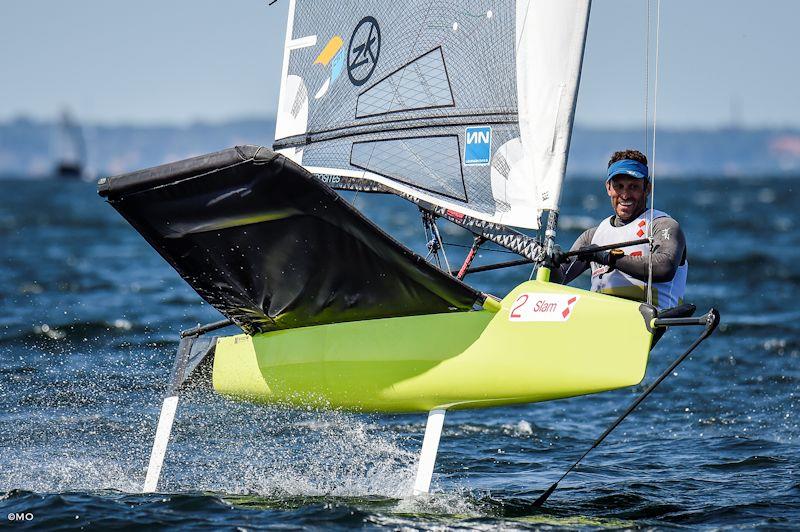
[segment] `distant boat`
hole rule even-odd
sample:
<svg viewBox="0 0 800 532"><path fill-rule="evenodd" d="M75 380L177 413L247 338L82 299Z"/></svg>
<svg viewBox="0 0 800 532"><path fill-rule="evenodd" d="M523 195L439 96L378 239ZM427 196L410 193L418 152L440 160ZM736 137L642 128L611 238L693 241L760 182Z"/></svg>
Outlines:
<svg viewBox="0 0 800 532"><path fill-rule="evenodd" d="M58 178L73 179L83 179L85 175L86 147L81 127L68 111L63 110L56 135L57 161L53 172Z"/></svg>

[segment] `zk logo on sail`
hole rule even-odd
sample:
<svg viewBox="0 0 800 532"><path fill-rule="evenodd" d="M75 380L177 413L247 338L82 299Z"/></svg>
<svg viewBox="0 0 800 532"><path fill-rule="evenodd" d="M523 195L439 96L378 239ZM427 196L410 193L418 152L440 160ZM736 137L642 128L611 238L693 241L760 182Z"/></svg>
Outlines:
<svg viewBox="0 0 800 532"><path fill-rule="evenodd" d="M377 21L374 17L366 16L359 22L351 36L348 49L347 66L348 75L352 83L357 86L365 84L372 75L377 65L381 48L381 32Z"/></svg>

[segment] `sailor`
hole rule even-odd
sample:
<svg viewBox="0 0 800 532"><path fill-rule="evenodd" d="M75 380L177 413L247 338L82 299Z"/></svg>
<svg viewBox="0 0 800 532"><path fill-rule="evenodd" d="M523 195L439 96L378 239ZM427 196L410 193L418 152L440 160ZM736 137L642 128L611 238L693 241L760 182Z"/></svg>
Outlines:
<svg viewBox="0 0 800 532"><path fill-rule="evenodd" d="M609 162L605 186L614 214L602 221L598 226L586 230L573 244L570 251L581 250L580 254L567 260L559 248L553 255L554 279L567 285L587 269L591 269L591 291L641 301L647 301L648 270L652 261L652 304L661 310L672 308L682 304L686 284L688 267L685 237L678 222L664 212L647 209L647 201L651 188L646 156L636 150L614 152ZM650 231L651 215L652 219L653 250L651 262L649 243L609 251L595 251L597 247L646 238Z"/></svg>

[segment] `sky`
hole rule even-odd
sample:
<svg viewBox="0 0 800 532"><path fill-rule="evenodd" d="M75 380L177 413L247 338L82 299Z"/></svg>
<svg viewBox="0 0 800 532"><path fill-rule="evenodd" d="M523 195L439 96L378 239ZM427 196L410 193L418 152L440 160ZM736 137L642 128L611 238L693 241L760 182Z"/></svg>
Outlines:
<svg viewBox="0 0 800 532"><path fill-rule="evenodd" d="M84 122L99 124L185 124L198 121L215 122L241 118L273 117L276 109L288 0L228 0L2 0L0 7L0 122L24 115L36 119L51 119L66 105ZM797 37L800 3L796 0L662 0L657 123L664 127L800 127L800 109L797 86L800 81ZM629 127L644 124L646 0L594 0L576 116L577 124L595 127ZM655 57L651 57L651 82L655 76ZM653 19L657 1L651 0Z"/></svg>

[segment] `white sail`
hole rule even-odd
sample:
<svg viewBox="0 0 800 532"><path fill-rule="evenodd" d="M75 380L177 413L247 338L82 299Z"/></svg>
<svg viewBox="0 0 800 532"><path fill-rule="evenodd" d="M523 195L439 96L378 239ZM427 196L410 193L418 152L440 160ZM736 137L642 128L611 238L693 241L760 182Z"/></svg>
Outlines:
<svg viewBox="0 0 800 532"><path fill-rule="evenodd" d="M368 179L442 207L479 219L516 227L537 228L543 209L557 209L567 158L589 12L590 0L369 0L334 5L313 0L291 0L276 131L275 148L315 173Z"/></svg>
<svg viewBox="0 0 800 532"><path fill-rule="evenodd" d="M67 165L76 168L82 168L86 161L86 149L82 129L79 124L68 110L63 110L58 126L56 140L56 146L58 162L61 165Z"/></svg>
<svg viewBox="0 0 800 532"><path fill-rule="evenodd" d="M591 0L550 0L544 1L528 0L517 3L517 19L523 18L526 23L518 25L517 70L519 124L523 148L530 165L530 171L535 180L538 194L536 204L538 209L558 210L562 183L565 174L587 30Z"/></svg>

